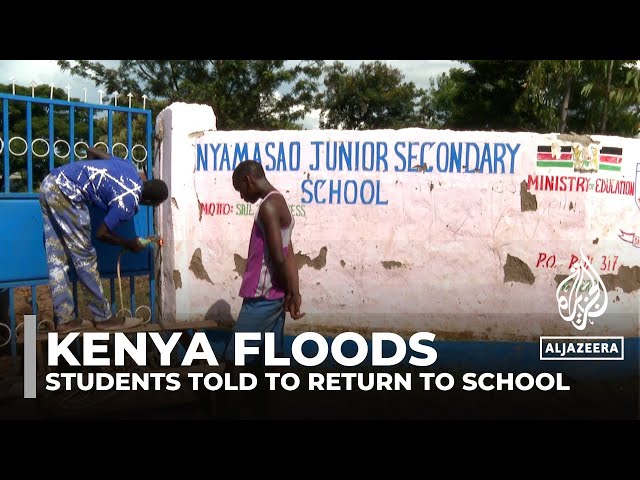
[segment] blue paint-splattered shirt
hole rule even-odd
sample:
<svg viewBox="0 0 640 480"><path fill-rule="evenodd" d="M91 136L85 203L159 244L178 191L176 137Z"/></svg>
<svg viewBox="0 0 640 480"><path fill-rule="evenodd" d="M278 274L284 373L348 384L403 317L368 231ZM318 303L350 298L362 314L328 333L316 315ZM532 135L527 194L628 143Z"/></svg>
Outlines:
<svg viewBox="0 0 640 480"><path fill-rule="evenodd" d="M51 171L51 175L56 178L56 182L60 189L72 202L87 202L107 212L104 222L111 231L116 230L119 226L133 217L138 211L143 182L138 172L133 164L126 160L113 156L108 160L81 160L61 166Z"/></svg>

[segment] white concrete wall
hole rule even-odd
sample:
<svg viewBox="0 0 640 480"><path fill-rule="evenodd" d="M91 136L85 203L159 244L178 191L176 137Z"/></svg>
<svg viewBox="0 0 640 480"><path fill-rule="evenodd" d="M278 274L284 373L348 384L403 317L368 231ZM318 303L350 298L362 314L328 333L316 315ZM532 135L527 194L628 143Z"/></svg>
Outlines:
<svg viewBox="0 0 640 480"><path fill-rule="evenodd" d="M171 201L160 212L160 230L164 238L160 284L162 315L168 321L216 319L223 325L233 321L240 307L239 289L255 206L244 204L231 185L232 168L241 160L261 158L269 181L286 195L296 221L293 242L301 267L299 271L305 317L297 322L287 321L290 331L310 329L331 333L347 330L432 331L442 338L535 339L540 335L577 334L609 334L638 335L640 285L640 244L633 245L633 234L640 235L640 201L635 178L640 160L640 140L615 137L576 137L553 134L442 131L419 129L364 131L216 131L214 113L206 106L173 104L158 116L157 131L163 140L157 173L170 183ZM559 315L556 289L582 248L609 290L606 312L581 332ZM598 153L598 171L574 171L575 146L583 144L577 157ZM544 191L544 177L563 177L561 191ZM352 168L333 169L335 153L343 160L350 145ZM330 185L341 186L342 202L330 201ZM364 194L351 203L356 188ZM359 151L359 168L355 169L355 151ZM559 165L567 157L569 167ZM458 151L459 163L451 156Z"/></svg>

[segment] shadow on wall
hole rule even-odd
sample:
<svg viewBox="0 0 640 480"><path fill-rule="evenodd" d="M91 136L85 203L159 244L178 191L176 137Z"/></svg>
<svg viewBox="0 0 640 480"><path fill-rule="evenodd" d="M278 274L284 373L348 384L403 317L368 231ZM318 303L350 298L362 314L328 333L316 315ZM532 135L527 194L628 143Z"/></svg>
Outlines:
<svg viewBox="0 0 640 480"><path fill-rule="evenodd" d="M209 308L205 315L204 320L207 321L215 321L219 327L231 328L234 324L235 320L231 313L231 307L229 303L223 299L219 299Z"/></svg>

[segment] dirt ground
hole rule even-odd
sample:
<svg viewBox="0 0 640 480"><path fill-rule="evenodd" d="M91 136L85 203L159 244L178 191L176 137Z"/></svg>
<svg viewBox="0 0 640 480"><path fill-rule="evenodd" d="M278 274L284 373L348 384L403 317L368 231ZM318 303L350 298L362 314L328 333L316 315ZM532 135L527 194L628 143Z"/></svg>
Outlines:
<svg viewBox="0 0 640 480"><path fill-rule="evenodd" d="M33 314L32 301L32 291L30 287L19 287L14 289L14 301L16 316L16 324L21 324L24 320L24 315ZM53 320L53 309L51 293L48 286L36 286L36 300L38 321L47 320Z"/></svg>

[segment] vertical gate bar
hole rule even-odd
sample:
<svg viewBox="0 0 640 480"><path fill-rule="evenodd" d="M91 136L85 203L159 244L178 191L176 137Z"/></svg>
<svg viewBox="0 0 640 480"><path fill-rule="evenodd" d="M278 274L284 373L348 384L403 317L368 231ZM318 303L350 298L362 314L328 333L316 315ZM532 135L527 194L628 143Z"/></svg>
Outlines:
<svg viewBox="0 0 640 480"><path fill-rule="evenodd" d="M55 164L54 160L55 156L54 151L54 142L55 144L54 135L54 115L55 107L53 103L49 103L49 144L50 148L49 155L49 171L53 170Z"/></svg>
<svg viewBox="0 0 640 480"><path fill-rule="evenodd" d="M26 103L26 132L27 140L26 138L27 150L27 189L28 193L33 193L33 169L32 146L32 102L28 101Z"/></svg>
<svg viewBox="0 0 640 480"><path fill-rule="evenodd" d="M152 134L152 130L151 111L146 114L146 132L147 154L147 176L149 179L153 178L153 174L152 169L153 165L152 156L152 142L153 138ZM150 225L153 226L153 224Z"/></svg>
<svg viewBox="0 0 640 480"><path fill-rule="evenodd" d="M113 140L113 125L112 110L108 108L108 132L107 136L108 144L108 152L112 154L113 154L112 150Z"/></svg>
<svg viewBox="0 0 640 480"><path fill-rule="evenodd" d="M9 293L9 314L10 320L11 342L11 351L12 361L13 367L17 367L17 340L16 323L15 310L14 293L14 289L15 288L11 287L8 289Z"/></svg>
<svg viewBox="0 0 640 480"><path fill-rule="evenodd" d="M157 318L155 304L155 264L154 249L152 248L149 252L149 263L150 267L149 272L149 305L151 313L151 323L157 323ZM147 154L147 178L151 179L154 178L153 173L153 144L152 121L152 113L150 110L145 113L146 117L146 132ZM148 217L148 229L151 234L155 234L154 221L156 213L156 209L152 208L149 216ZM161 248L158 244L157 249Z"/></svg>
<svg viewBox="0 0 640 480"><path fill-rule="evenodd" d="M4 188L4 193L9 193L10 189L9 176L10 176L9 159L9 112L8 99L4 98L3 101L3 126L4 154L4 168L3 172Z"/></svg>
<svg viewBox="0 0 640 480"><path fill-rule="evenodd" d="M115 281L112 277L110 280L110 294L111 306L112 314L117 314L116 305L115 282Z"/></svg>
<svg viewBox="0 0 640 480"><path fill-rule="evenodd" d="M37 288L35 284L31 285L32 301L31 299L32 312L33 316L38 314L37 309Z"/></svg>
<svg viewBox="0 0 640 480"><path fill-rule="evenodd" d="M130 309L133 317L134 315L135 317L136 302L135 297L136 287L135 276L131 275L129 276L130 294Z"/></svg>
<svg viewBox="0 0 640 480"><path fill-rule="evenodd" d="M127 148L129 160L133 162L137 166L133 159L132 148L132 114L131 112L127 112Z"/></svg>
<svg viewBox="0 0 640 480"><path fill-rule="evenodd" d="M69 130L69 147L70 151L69 155L70 159L70 163L74 162L75 160L75 110L73 105L69 105L69 123L70 121Z"/></svg>
<svg viewBox="0 0 640 480"><path fill-rule="evenodd" d="M91 107L89 107L88 112L89 117L88 121L89 125L88 136L88 142L90 147L94 147L94 127L93 123L94 109Z"/></svg>

